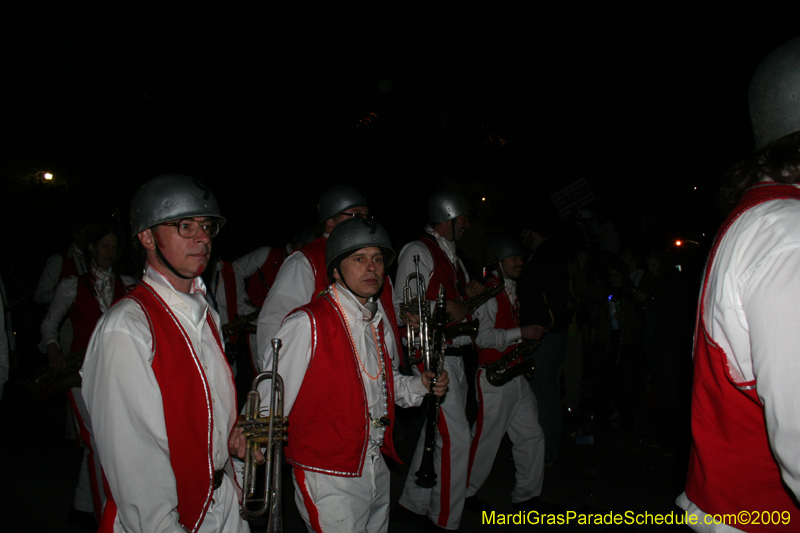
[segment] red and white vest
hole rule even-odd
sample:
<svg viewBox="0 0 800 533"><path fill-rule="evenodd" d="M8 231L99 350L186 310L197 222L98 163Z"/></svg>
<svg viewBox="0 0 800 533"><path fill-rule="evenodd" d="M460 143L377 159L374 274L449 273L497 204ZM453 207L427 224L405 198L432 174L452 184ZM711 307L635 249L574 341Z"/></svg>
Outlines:
<svg viewBox="0 0 800 533"><path fill-rule="evenodd" d="M213 459L212 436L215 430L208 382L194 347L188 340L188 334L165 302L150 285L143 281L125 297L138 303L148 320L153 340L154 354L152 368L161 390L169 448L181 452L170 454L170 460L177 484L179 522L187 531L194 532L198 530L212 501L214 469ZM112 532L117 509L113 499L109 498L103 513L99 532ZM207 323L219 348L220 357L225 357L216 324L210 312L207 312ZM226 360L225 366L235 396L236 386ZM235 397L231 400L233 406L237 406Z"/></svg>
<svg viewBox="0 0 800 533"><path fill-rule="evenodd" d="M103 313L98 300L94 292L93 282L91 273L83 276L77 276L77 294L68 314L73 325L73 340L69 349L70 353L87 349L92 334L98 321ZM113 304L125 295L126 289L122 282L119 275L115 275Z"/></svg>
<svg viewBox="0 0 800 533"><path fill-rule="evenodd" d="M272 247L264 262L259 268L254 275L249 278L247 285L247 290L248 298L255 308L261 308L270 290L273 285L278 272L287 257L286 251L282 248Z"/></svg>
<svg viewBox="0 0 800 533"><path fill-rule="evenodd" d="M312 328L312 348L311 360L289 417L290 436L285 446L286 459L298 468L337 476L352 477L361 476L369 441L369 407L355 350L351 343L343 313L327 293L297 310L308 314ZM392 363L384 339L384 325L389 317L384 317L379 327L388 389L388 415L391 422L385 431L382 452L400 463L393 446L392 433L394 425L394 389Z"/></svg>
<svg viewBox="0 0 800 533"><path fill-rule="evenodd" d="M688 498L707 514L734 514L743 511L799 511L789 492L782 484L779 468L770 450L763 407L756 392L756 381L735 384L729 376L726 354L714 340L704 320L704 305L709 275L719 244L732 223L743 213L755 206L770 200L790 198L800 200L800 191L792 186L777 184L763 184L750 189L728 216L718 234L709 256L697 315L694 348L694 375L692 397L692 432L693 438L686 491ZM796 530L798 525L744 525L740 523L736 527L748 532Z"/></svg>
<svg viewBox="0 0 800 533"><path fill-rule="evenodd" d="M496 329L510 329L519 327L519 301L512 305L509 296L505 290L495 297L497 304L497 312L494 327ZM517 346L512 344L503 351L492 349L478 349L478 361L481 366L492 363L500 359L504 355L513 350ZM500 282L499 277L494 273L484 285L488 288L492 288L497 286ZM520 358L516 363L522 362Z"/></svg>

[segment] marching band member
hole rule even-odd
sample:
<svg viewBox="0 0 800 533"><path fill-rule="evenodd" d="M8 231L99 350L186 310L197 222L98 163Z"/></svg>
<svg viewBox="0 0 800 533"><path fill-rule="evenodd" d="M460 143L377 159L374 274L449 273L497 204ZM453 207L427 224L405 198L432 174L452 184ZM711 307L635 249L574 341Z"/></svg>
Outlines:
<svg viewBox="0 0 800 533"><path fill-rule="evenodd" d="M697 317L693 356L694 366L691 421L693 438L686 489L676 503L699 519L692 529L705 532L735 531L730 522L722 523L716 517L743 511L773 512L785 516L798 515L800 492L800 420L798 416L800 365L797 350L800 337L797 321L800 298L800 236L797 229L800 225L800 100L800 38L791 39L769 54L756 69L750 84L749 108L757 149L733 168L719 196L731 209L716 237L706 264ZM796 531L796 523L760 520L732 522L745 531Z"/></svg>
<svg viewBox="0 0 800 533"><path fill-rule="evenodd" d="M543 483L545 451L544 434L537 415L537 401L524 374L518 375L505 384L496 387L488 381L486 368L479 368L476 376L479 407L477 420L472 430L472 443L470 447L466 509L476 511L489 510L490 506L476 495L489 475L502 438L507 432L512 443L512 451L516 473L516 484L511 496L513 509L530 510L538 504ZM512 237L495 237L489 243L488 254L498 265L485 286L494 287L504 282L504 290L475 311L479 321L479 331L476 339L481 367L494 363L516 348L523 339L541 340L546 331L544 327L532 324L519 327L520 306L515 283L522 273L524 250ZM511 363L522 364L522 357ZM498 276L502 273L504 281Z"/></svg>
<svg viewBox="0 0 800 533"><path fill-rule="evenodd" d="M113 264L119 256L118 250L119 240L114 228L107 225L89 226L85 233L86 251L80 255L89 258L86 274L66 277L58 284L48 312L41 326L42 340L39 346L42 352L47 353L50 367L62 372L66 366L66 360L59 341L59 325L66 314L73 325L73 337L66 354L85 351L94 328L101 316L135 284L135 280L127 276L114 275ZM91 424L83 397L81 386L76 386L67 393L81 441L85 447L70 519L81 521L81 513L91 513L99 520L107 496L104 490L100 465L95 455L96 449Z"/></svg>
<svg viewBox="0 0 800 533"><path fill-rule="evenodd" d="M94 428L99 452L111 494L104 510L100 531L127 532L209 532L242 533L250 530L239 514L240 492L230 455L244 456L244 439L239 428L234 428L237 418L235 388L232 374L223 352L218 314L207 304L202 274L209 260L212 240L224 222L214 195L200 182L187 176L173 174L155 177L142 186L133 199L130 218L133 234L147 258L143 277L138 286L104 315L91 338L83 369L84 396Z"/></svg>
<svg viewBox="0 0 800 533"><path fill-rule="evenodd" d="M284 412L288 417L289 436L285 448L286 459L294 466L295 501L310 532L384 532L388 530L390 497L390 473L380 452L399 461L393 446L394 403L406 407L420 404L429 387L430 371L421 378L401 375L397 370L399 347L394 310L390 305L385 314L378 305L378 294L385 289L385 268L391 264L395 255L386 231L373 220L356 218L339 223L329 236L326 248L326 271L332 282L320 297L301 307L287 317L276 336L282 341L278 371L284 381ZM444 395L449 379L444 371L433 390L439 396ZM271 368L273 352L268 350L267 368Z"/></svg>
<svg viewBox="0 0 800 533"><path fill-rule="evenodd" d="M299 252L288 257L281 267L261 309L257 325L258 349L257 353L261 369L265 369L264 364L265 353L270 347L270 342L275 336L284 318L294 309L310 302L327 287L328 281L325 265L325 247L330 232L340 223L351 218L369 217L369 210L366 198L358 191L348 185L335 185L323 192L317 206L322 236L302 248ZM390 295L386 302L391 303Z"/></svg>
<svg viewBox="0 0 800 533"><path fill-rule="evenodd" d="M290 243L283 248L263 246L235 260L232 264L237 278L243 281L246 292L246 303L241 314L248 314L261 309L275 281L279 270L288 256L316 239L316 232L311 228L304 228L295 235ZM247 334L247 341L252 368L253 376L258 374L257 353L258 355L257 335Z"/></svg>
<svg viewBox="0 0 800 533"><path fill-rule="evenodd" d="M415 474L419 468L424 450L425 431L421 433L397 511L397 519L423 524L426 514L436 527L453 530L459 528L466 490L470 431L465 411L468 387L462 355L472 352L470 336L455 337L447 348L444 366L452 381L446 397L441 402L434 467L437 478L434 488L424 488L417 485ZM447 188L436 192L429 199L429 222L422 237L406 245L399 254L396 282L404 286L408 275L415 272L414 256L419 256L419 273L427 283L425 299L431 302L436 300L440 284L444 285L447 311L457 324L466 318L466 307L461 299L478 294L483 289L479 282L468 282L466 269L456 254L456 244L470 227L468 214L470 207L466 197L458 191ZM403 301L403 294L399 290L394 298L396 310ZM411 295L416 297L415 285Z"/></svg>

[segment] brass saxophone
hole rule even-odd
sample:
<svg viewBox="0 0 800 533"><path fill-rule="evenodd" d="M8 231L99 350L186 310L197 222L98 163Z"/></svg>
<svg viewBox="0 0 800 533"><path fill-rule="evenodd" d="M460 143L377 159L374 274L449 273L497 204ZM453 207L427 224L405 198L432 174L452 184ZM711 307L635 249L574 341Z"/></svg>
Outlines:
<svg viewBox="0 0 800 533"><path fill-rule="evenodd" d="M86 350L82 350L69 353L65 358L66 367L63 371L59 372L53 369L49 364L39 368L34 373L25 383L27 389L35 398L44 400L56 394L68 391L74 387L80 387L82 381L79 372L85 358Z"/></svg>
<svg viewBox="0 0 800 533"><path fill-rule="evenodd" d="M536 351L541 344L541 340L533 339L526 339L510 352L503 356L495 362L485 365L487 381L494 386L498 387L507 383L518 375L525 375L527 379L532 379L535 371L535 363L533 359L527 359L518 364L512 366L512 364L517 358L526 356ZM545 295L543 293L543 299L550 315L551 321L546 330L548 333L555 325L555 317L548 303Z"/></svg>
<svg viewBox="0 0 800 533"><path fill-rule="evenodd" d="M226 338L238 333L245 334L256 334L256 325L252 323L259 317L260 310L255 311L245 315L237 315L233 320L222 326L223 336Z"/></svg>
<svg viewBox="0 0 800 533"><path fill-rule="evenodd" d="M534 352L541 344L541 340L531 339L526 339L511 351L496 361L485 366L487 381L492 385L498 387L504 385L517 376L523 374L528 379L532 379L535 371L535 364L533 359L528 359L516 365L510 366L517 358L525 356Z"/></svg>

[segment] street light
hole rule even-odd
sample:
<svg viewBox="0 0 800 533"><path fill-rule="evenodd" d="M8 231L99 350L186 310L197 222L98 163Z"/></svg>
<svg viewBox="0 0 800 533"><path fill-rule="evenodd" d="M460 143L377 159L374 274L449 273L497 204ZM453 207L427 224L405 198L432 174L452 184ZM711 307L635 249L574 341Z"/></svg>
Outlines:
<svg viewBox="0 0 800 533"><path fill-rule="evenodd" d="M43 183L51 182L54 178L53 174L49 172L43 171L38 171L34 176L34 180L39 180Z"/></svg>

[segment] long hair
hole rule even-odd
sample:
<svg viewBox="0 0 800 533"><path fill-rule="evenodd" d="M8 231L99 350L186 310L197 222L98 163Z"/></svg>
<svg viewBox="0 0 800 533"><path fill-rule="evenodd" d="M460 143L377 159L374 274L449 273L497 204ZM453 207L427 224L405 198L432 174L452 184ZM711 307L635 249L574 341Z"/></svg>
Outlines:
<svg viewBox="0 0 800 533"><path fill-rule="evenodd" d="M764 181L772 181L785 184L791 184L800 183L800 130L770 143L745 158L732 167L727 173L719 196L720 206L726 213L735 206L747 188Z"/></svg>
<svg viewBox="0 0 800 533"><path fill-rule="evenodd" d="M90 258L94 259L94 255L89 249L89 244L96 246L98 242L111 233L116 236L118 241L118 250L115 259L115 264L122 254L123 241L117 228L110 224L101 223L90 225L86 230L84 236L83 252L86 259Z"/></svg>

